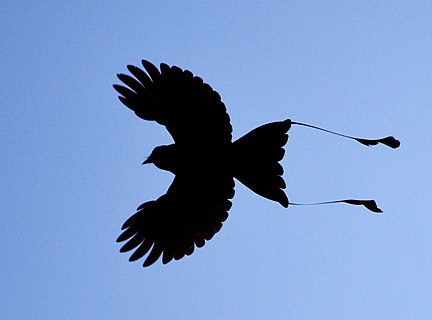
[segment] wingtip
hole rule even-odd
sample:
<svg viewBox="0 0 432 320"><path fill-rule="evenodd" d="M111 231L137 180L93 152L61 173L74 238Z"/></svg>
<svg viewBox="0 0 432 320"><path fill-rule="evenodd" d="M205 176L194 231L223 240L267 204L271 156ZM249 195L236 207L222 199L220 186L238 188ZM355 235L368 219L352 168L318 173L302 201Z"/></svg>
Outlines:
<svg viewBox="0 0 432 320"><path fill-rule="evenodd" d="M148 61L149 60L142 59L141 62L145 69L148 71L147 69L149 68L152 69L157 69L155 65Z"/></svg>
<svg viewBox="0 0 432 320"><path fill-rule="evenodd" d="M131 73L133 69L134 70L138 69L136 66L132 65L127 65L127 68Z"/></svg>

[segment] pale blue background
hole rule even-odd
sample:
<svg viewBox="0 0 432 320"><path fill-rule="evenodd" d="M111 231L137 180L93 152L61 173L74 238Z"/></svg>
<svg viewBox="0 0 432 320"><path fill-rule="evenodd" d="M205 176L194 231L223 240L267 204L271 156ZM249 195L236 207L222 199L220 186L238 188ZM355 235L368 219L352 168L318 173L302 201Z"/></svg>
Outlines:
<svg viewBox="0 0 432 320"><path fill-rule="evenodd" d="M2 1L0 8L1 120L0 319L432 319L431 171L430 166L432 103L432 4L428 1L57 1ZM402 141L401 149L393 150L380 146L371 148L299 127L292 127L284 163L289 199L294 202L330 200L349 197L375 198L386 213L379 217L359 208L345 205L283 208L238 185L231 215L218 235L190 257L164 266L160 262L145 270L137 263L128 263L115 241L123 221L133 213L137 205L165 193L172 176L149 166L139 165L156 145L171 142L166 130L154 123L144 122L119 103L112 87L117 72L126 72L126 64L139 64L141 58L180 66L193 71L220 92L231 116L235 139L262 123L289 118L322 126L345 133L374 138L393 134Z"/></svg>

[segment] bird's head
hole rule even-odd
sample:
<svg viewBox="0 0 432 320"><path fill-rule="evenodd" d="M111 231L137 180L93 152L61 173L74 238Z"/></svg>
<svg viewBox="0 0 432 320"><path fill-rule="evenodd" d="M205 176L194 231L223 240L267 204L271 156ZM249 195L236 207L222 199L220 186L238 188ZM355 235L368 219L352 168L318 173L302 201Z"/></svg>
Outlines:
<svg viewBox="0 0 432 320"><path fill-rule="evenodd" d="M159 146L153 149L153 150L147 159L142 164L147 164L151 163L160 169L164 170L169 171L175 174L176 168L176 148L174 144L169 145L165 145Z"/></svg>

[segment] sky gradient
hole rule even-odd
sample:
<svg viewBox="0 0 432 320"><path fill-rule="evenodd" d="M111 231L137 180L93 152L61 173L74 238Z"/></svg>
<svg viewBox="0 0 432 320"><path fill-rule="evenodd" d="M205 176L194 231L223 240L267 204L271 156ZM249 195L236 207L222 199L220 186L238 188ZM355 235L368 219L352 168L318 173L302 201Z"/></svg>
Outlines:
<svg viewBox="0 0 432 320"><path fill-rule="evenodd" d="M429 202L431 194L432 48L432 4L425 1L308 1L164 1L113 1L37 2L3 0L0 12L1 116L0 217L1 263L0 319L372 319L430 319L432 312L432 221ZM116 73L127 73L126 64L138 65L143 57L157 65L162 62L193 71L220 93L230 115L235 140L260 124L289 118L360 137L373 138L393 135L403 143L397 151L382 146L370 147L301 127L292 127L283 162L288 198L293 202L310 202L351 198L375 198L385 214L378 216L358 207L342 205L284 208L253 193L238 183L230 215L220 232L193 255L164 266L161 262L143 270L141 261L131 264L115 242L123 223L143 201L155 199L166 191L173 177L168 173L141 164L155 146L172 142L164 127L140 119L118 101L112 84L117 82Z"/></svg>

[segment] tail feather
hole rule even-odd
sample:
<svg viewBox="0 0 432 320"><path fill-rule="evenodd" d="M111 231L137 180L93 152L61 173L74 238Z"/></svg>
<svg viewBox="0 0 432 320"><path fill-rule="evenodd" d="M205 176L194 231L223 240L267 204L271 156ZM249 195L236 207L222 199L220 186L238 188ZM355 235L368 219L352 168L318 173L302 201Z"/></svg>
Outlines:
<svg viewBox="0 0 432 320"><path fill-rule="evenodd" d="M289 201L284 191L286 184L282 177L283 172L283 168L278 162L282 160L285 152L283 148L289 139L287 133L291 126L291 120L288 119L284 121L269 123L261 126L248 133L233 143L234 163L234 177L256 193L268 199L279 202L283 207L288 207Z"/></svg>

